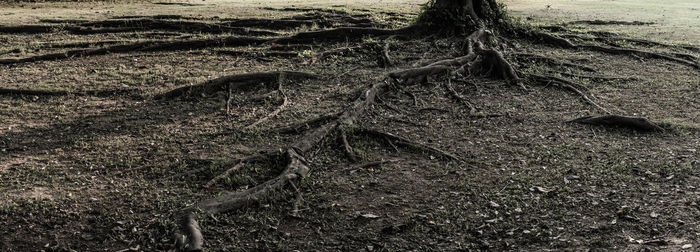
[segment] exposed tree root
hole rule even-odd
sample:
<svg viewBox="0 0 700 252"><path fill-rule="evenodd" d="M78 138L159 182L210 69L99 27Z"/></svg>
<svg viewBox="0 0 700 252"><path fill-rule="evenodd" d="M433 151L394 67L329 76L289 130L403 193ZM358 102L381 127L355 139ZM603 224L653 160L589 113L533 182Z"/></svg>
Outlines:
<svg viewBox="0 0 700 252"><path fill-rule="evenodd" d="M567 40L551 34L534 30L523 30L519 32L522 37L541 42L550 45L563 48L570 48L568 49L576 48L576 45Z"/></svg>
<svg viewBox="0 0 700 252"><path fill-rule="evenodd" d="M350 125L372 105L378 92L382 92L388 85L388 79L373 85L368 89L350 106L335 119L324 124L307 133L292 144L282 154L287 156L286 168L276 177L245 191L228 193L217 197L200 202L179 212L176 217L180 219L182 235L178 235L179 247L188 250L201 250L203 242L201 230L193 216L194 210L199 209L211 214L234 210L263 200L273 191L281 189L288 183L303 178L310 170L308 164L301 154L305 153L316 146L334 130L345 125ZM269 157L276 153L268 153Z"/></svg>
<svg viewBox="0 0 700 252"><path fill-rule="evenodd" d="M353 150L353 149L347 139L347 134L344 128L342 127L339 129L340 133L340 138L342 142L346 156L350 161L355 162L359 160L359 159Z"/></svg>
<svg viewBox="0 0 700 252"><path fill-rule="evenodd" d="M596 72L596 70L590 67L583 65L573 63L541 55L532 54L526 53L518 53L513 55L516 59L537 61L545 63L549 65L556 66L562 66L575 68L590 72Z"/></svg>
<svg viewBox="0 0 700 252"><path fill-rule="evenodd" d="M127 20L109 20L89 22L82 22L76 23L72 26L40 25L6 26L0 26L0 33L50 33L58 31L64 31L74 34L91 34L114 33L141 31L171 31L192 32L217 34L222 33L233 33L241 35L258 36L275 36L280 34L274 32L257 30L244 27L234 27L230 26L226 23L222 24L216 24L188 21L175 21L152 19L129 19Z"/></svg>
<svg viewBox="0 0 700 252"><path fill-rule="evenodd" d="M432 75L444 73L457 73L461 69L476 69L475 74L482 74L515 82L520 80L516 72L499 51L484 48L482 40L491 34L483 29L472 34L469 38L467 56L441 60L411 69L402 69L389 73L387 78L374 84L363 91L360 96L338 114L323 116L306 122L285 127L277 130L295 132L306 130L303 135L286 147L276 151L260 154L265 160L282 155L286 156L283 170L278 176L244 191L226 193L216 197L197 203L178 212L176 216L180 221L182 235L178 236L180 247L189 250L201 250L203 242L201 230L195 218L196 211L201 210L210 214L214 214L234 210L265 200L270 200L279 195L271 193L283 189L288 185L292 186L310 172L310 166L303 156L318 146L333 132L338 132L344 148L349 158L353 159L355 155L347 138L345 127L352 127L352 134L369 136L376 139L383 139L397 151L399 146L416 151L420 151L443 159L464 162L455 155L439 149L412 141L396 135L371 129L354 127L355 121L367 111L383 93L391 90L391 86L411 85ZM159 98L171 98L189 94L204 94L223 89L229 85L232 90L257 87L260 82L268 83L278 78L279 72L236 75L223 77L196 86L179 88L159 96ZM274 44L285 43L295 43L317 39L328 40L356 38L366 35L394 35L414 28L399 30L366 29L356 28L343 28L327 31L304 33L289 38L269 41ZM284 72L288 78L307 79L317 77L310 74L294 72ZM245 162L241 160L237 165L215 178L228 176ZM473 67L480 64L479 68Z"/></svg>
<svg viewBox="0 0 700 252"><path fill-rule="evenodd" d="M556 74L569 77L576 78L588 79L596 81L624 81L639 80L638 78L632 77L625 77L605 76L601 76L583 75L565 72L559 71L549 71L549 73Z"/></svg>
<svg viewBox="0 0 700 252"><path fill-rule="evenodd" d="M86 49L74 50L61 53L56 53L33 56L25 58L13 59L0 59L0 64L14 64L39 61L56 60L76 57L102 55L113 53L139 52L154 51L165 51L188 50L212 47L233 46L239 46L258 45L268 40L258 38L240 37L226 37L224 38L205 39L193 40L184 40L158 43L148 42L142 42L130 44L112 46L104 48L92 49Z"/></svg>
<svg viewBox="0 0 700 252"><path fill-rule="evenodd" d="M512 66L504 57L502 53L492 49L487 50L482 50L480 54L482 56L481 61L471 65L469 69L470 73L481 73L486 76L494 78L508 80L512 84L517 85L523 89L523 90L527 90L522 83L514 68Z"/></svg>
<svg viewBox="0 0 700 252"><path fill-rule="evenodd" d="M325 115L303 122L286 126L276 128L274 131L285 134L296 133L300 133L307 130L311 129L312 127L316 127L320 124L322 124L335 119L340 115L338 114L328 114L330 115Z"/></svg>
<svg viewBox="0 0 700 252"><path fill-rule="evenodd" d="M630 21L608 20L577 20L579 21L573 21L568 23L571 24L577 24L596 25L652 25L656 23L654 22Z"/></svg>
<svg viewBox="0 0 700 252"><path fill-rule="evenodd" d="M313 12L322 13L333 14L337 14L350 15L347 11L335 9L313 8L308 8L290 7L280 8L266 7L262 7L263 10L279 11L294 12Z"/></svg>
<svg viewBox="0 0 700 252"><path fill-rule="evenodd" d="M517 72L499 51L484 47L484 40L491 35L488 31L481 29L469 36L467 54L461 57L439 60L408 69L400 69L389 73L387 78L374 84L363 91L361 95L338 114L320 117L307 122L285 127L277 130L291 132L305 131L298 139L277 151L270 151L259 155L265 160L285 156L284 168L278 176L244 191L225 193L219 196L199 202L178 212L176 216L180 221L182 235L178 239L182 248L190 250L201 250L203 242L201 230L195 218L198 210L213 214L229 211L282 196L273 192L284 189L288 185L298 192L296 183L309 174L310 166L303 155L312 155L312 149L318 148L326 138L336 131L349 159L356 160L357 158L348 139L346 128L353 127L352 134L368 136L377 139L383 139L398 152L398 146L416 151L421 151L447 160L462 161L457 155L392 134L371 129L355 127L355 122L359 117L366 113L380 96L388 91L392 85L401 86L410 85L425 81L428 77L438 74L455 74L483 75L504 80L522 85ZM258 87L261 82L265 86L276 79L281 84L280 72L272 72L229 76L223 77L195 86L179 88L158 97L171 98L189 94L207 94L228 87L232 90ZM390 36L417 29L413 27L397 30L388 30L345 27L331 30L301 33L291 37L274 39L266 42L273 45L318 41L344 41L359 38L366 35L377 36ZM609 112L594 102L574 84L563 79L550 76L529 75L530 78L566 89L579 95L587 102L604 111ZM553 44L558 44L563 47L588 49L588 46L576 46L564 39L539 34L533 36L539 36ZM244 160L212 180L206 186L211 186L218 180L227 176L244 165ZM456 92L448 78L448 92L474 111L474 107ZM294 72L284 72L288 78L307 79L317 77L310 74ZM284 108L286 99L282 106L263 119L272 117ZM590 118L574 121L588 123L598 122ZM625 124L608 118L605 124ZM260 125L263 121L259 121L252 126ZM384 52L388 52L386 44Z"/></svg>
<svg viewBox="0 0 700 252"><path fill-rule="evenodd" d="M420 151L424 151L431 154L444 158L444 159L462 162L463 160L453 154L447 152L442 150L409 140L405 138L397 136L393 134L365 128L353 129L353 133L357 135L358 134L370 136L376 139L380 139L384 138L398 145L415 150Z"/></svg>
<svg viewBox="0 0 700 252"><path fill-rule="evenodd" d="M573 31L563 26L555 25L550 26L541 26L538 28L554 32L566 32L569 34L561 34L562 37L568 38L572 38L587 41L595 41L602 42L615 47L620 47L619 42L629 42L640 45L647 46L651 46L671 48L680 48L700 53L700 47L689 45L674 45L648 40L635 38L621 37L619 34L605 31L586 31L588 32ZM682 58L690 56L689 60L698 59L695 56L686 54L681 54L676 56ZM573 34L570 33L580 33L593 35L593 37L589 37Z"/></svg>
<svg viewBox="0 0 700 252"><path fill-rule="evenodd" d="M332 56L333 55L343 55L354 51L359 50L363 47L361 46L355 46L353 47L346 47L336 48L324 51L318 53L312 57L309 63L314 64L323 60L328 57Z"/></svg>
<svg viewBox="0 0 700 252"><path fill-rule="evenodd" d="M584 93L574 86L580 86L569 81L559 78L552 76L544 76L533 74L528 74L528 76L534 79L538 82L547 85L553 85L573 92L580 96L587 103L609 114L612 114L608 110L599 105L591 99Z"/></svg>
<svg viewBox="0 0 700 252"><path fill-rule="evenodd" d="M129 89L100 90L78 91L61 91L39 90L16 89L0 88L0 95L32 96L82 96L105 97L109 97L127 94L134 91Z"/></svg>
<svg viewBox="0 0 700 252"><path fill-rule="evenodd" d="M211 214L228 211L261 201L273 191L281 189L289 182L295 181L305 176L309 171L309 165L301 155L316 146L334 130L347 125L353 125L356 119L366 111L374 102L378 94L385 92L393 79L389 78L377 83L364 91L360 97L356 100L334 119L327 122L306 133L283 152L287 157L286 167L280 175L266 182L244 191L229 193L198 203L181 211L177 216L182 220L181 224L183 235L179 236L181 246L189 250L202 250L202 239L201 230L193 216L195 209L200 209ZM416 143L388 133L362 129L354 132L378 136L408 147L428 152L447 159L456 160L461 160L454 155L435 148ZM231 82L230 78L222 77L202 86L206 87L213 86L219 87L221 83ZM304 74L303 77L309 77L308 73ZM174 93L181 94L182 90Z"/></svg>
<svg viewBox="0 0 700 252"><path fill-rule="evenodd" d="M268 50L275 51L300 51L309 50L313 49L313 45L307 44L286 44L282 45L280 44L276 44L272 43Z"/></svg>
<svg viewBox="0 0 700 252"><path fill-rule="evenodd" d="M291 52L263 51L244 51L224 50L217 50L216 53L233 56L242 56L265 57L294 58L299 57L299 54L295 52Z"/></svg>
<svg viewBox="0 0 700 252"><path fill-rule="evenodd" d="M394 65L394 63L389 54L390 48L390 40L396 35L393 35L384 40L385 43L381 54L380 62L380 66L383 67L390 67Z"/></svg>
<svg viewBox="0 0 700 252"><path fill-rule="evenodd" d="M237 27L251 27L269 29L275 29L279 30L290 29L294 29L302 27L310 27L316 25L323 27L330 27L332 24L332 22L325 20L322 21L318 20L295 20L273 19L242 19L238 20L231 21L220 23L223 25Z"/></svg>
<svg viewBox="0 0 700 252"><path fill-rule="evenodd" d="M607 47L595 45L576 45L565 39L554 36L550 34L536 31L521 31L521 34L529 36L531 38L539 39L549 44L571 49L582 49L617 55L622 55L637 56L647 58L662 59L679 63L699 69L700 69L700 64L689 60L686 60L687 56L682 56L683 58L676 57L655 52L649 52L635 49L616 47Z"/></svg>
<svg viewBox="0 0 700 252"><path fill-rule="evenodd" d="M620 46L621 41L623 43L629 42L645 46L653 46L669 48L683 48L692 51L692 47L682 47L646 40L629 38L625 38L605 36L587 37L578 35L570 34L566 34L562 36L569 38L572 38L585 41L595 41L604 43L614 48L627 49ZM693 62L696 62L700 59L696 56L688 54L675 52L668 52L674 57Z"/></svg>
<svg viewBox="0 0 700 252"><path fill-rule="evenodd" d="M218 78L201 84L189 86L181 87L154 97L157 99L170 99L186 95L200 94L199 95L212 93L218 91L223 90L230 84L232 89L236 90L249 88L257 86L261 84L272 82L278 79L281 74L284 74L285 78L293 80L314 79L319 77L316 75L302 72L282 71L277 71L273 72L263 72L231 75Z"/></svg>
<svg viewBox="0 0 700 252"><path fill-rule="evenodd" d="M473 104L472 104L458 93L456 91L452 86L451 80L449 78L448 81L446 85L445 86L448 92L450 93L452 97L458 100L462 103L468 108L469 108L469 114L471 115L476 113L476 109Z"/></svg>
<svg viewBox="0 0 700 252"><path fill-rule="evenodd" d="M216 183L220 180L225 178L229 176L234 172L240 170L245 164L244 160L236 164L236 165L217 176L212 179L203 186L203 187L208 188L210 188Z"/></svg>
<svg viewBox="0 0 700 252"><path fill-rule="evenodd" d="M696 69L700 69L700 64L687 60L659 53L643 51L635 49L622 48L616 47L607 47L595 45L579 45L578 48L601 52L616 55L628 55L632 56L634 55L647 58L662 59L679 63L696 68Z"/></svg>
<svg viewBox="0 0 700 252"><path fill-rule="evenodd" d="M328 30L305 32L299 33L293 36L271 40L269 43L282 44L288 44L305 43L317 41L339 41L356 40L364 37L365 36L386 36L404 34L409 34L420 31L424 27L417 25L399 29L386 29L366 28L344 27Z"/></svg>
<svg viewBox="0 0 700 252"><path fill-rule="evenodd" d="M316 41L342 41L359 39L365 36L378 36L410 33L419 31L422 27L417 25L400 29L392 30L369 28L360 28L346 27L329 30L299 33L293 36L273 39L266 39L250 37L228 37L209 39L187 40L157 43L149 42L142 42L130 44L111 46L106 48L73 50L61 53L55 53L16 59L0 59L0 64L14 64L40 61L64 59L74 57L101 55L112 53L121 53L139 51L166 51L187 50L216 47L231 46L243 46L260 45L264 43L273 44L287 44L306 43Z"/></svg>
<svg viewBox="0 0 700 252"><path fill-rule="evenodd" d="M185 20L193 20L214 19L219 19L215 17L194 17L178 15L152 15L148 16L140 15L130 15L128 16L117 16L110 18L113 19L152 19L159 20L164 19ZM87 21L81 20L77 20L81 22L85 22ZM59 23L63 23L62 20L57 20L60 21ZM41 21L44 22L44 20Z"/></svg>
<svg viewBox="0 0 700 252"><path fill-rule="evenodd" d="M623 127L637 130L642 131L659 131L663 132L664 129L644 118L636 117L631 117L615 115L606 115L602 116L588 116L575 119L567 122L572 122L584 124L606 126L612 126Z"/></svg>
<svg viewBox="0 0 700 252"><path fill-rule="evenodd" d="M131 43L131 41L121 40L107 40L103 41L85 41L66 43L41 43L40 46L42 48L80 48L97 47L108 46L118 44L122 44Z"/></svg>

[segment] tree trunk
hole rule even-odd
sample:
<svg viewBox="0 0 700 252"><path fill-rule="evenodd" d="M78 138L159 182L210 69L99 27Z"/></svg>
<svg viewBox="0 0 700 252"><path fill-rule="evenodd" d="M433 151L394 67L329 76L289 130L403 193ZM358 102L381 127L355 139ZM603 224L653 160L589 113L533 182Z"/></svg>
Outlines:
<svg viewBox="0 0 700 252"><path fill-rule="evenodd" d="M477 14L474 7L476 6L480 6L482 0L437 0L434 4L433 8L440 12L446 13L451 16L450 18L457 20L465 20L467 16L476 23L480 18Z"/></svg>
<svg viewBox="0 0 700 252"><path fill-rule="evenodd" d="M492 26L502 26L505 15L504 11L495 0L436 0L426 10L421 17L419 21L447 33L464 34L470 34L480 28L490 27L489 29L500 28Z"/></svg>

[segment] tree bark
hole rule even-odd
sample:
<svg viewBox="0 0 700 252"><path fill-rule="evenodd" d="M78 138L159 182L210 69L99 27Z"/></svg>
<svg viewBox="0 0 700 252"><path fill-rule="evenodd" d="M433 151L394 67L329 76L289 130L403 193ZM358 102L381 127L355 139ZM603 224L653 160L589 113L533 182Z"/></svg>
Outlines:
<svg viewBox="0 0 700 252"><path fill-rule="evenodd" d="M463 20L468 16L476 23L480 18L475 9L475 6L480 6L482 0L437 0L433 7L437 10L444 13L449 13L453 19L458 20Z"/></svg>

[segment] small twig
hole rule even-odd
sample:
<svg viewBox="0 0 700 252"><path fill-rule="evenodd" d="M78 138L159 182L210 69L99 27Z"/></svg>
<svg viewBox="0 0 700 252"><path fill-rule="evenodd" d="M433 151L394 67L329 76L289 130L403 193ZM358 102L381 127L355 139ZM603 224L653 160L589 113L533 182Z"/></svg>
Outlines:
<svg viewBox="0 0 700 252"><path fill-rule="evenodd" d="M240 162L236 164L236 165L217 176L212 179L203 186L205 188L211 188L215 183L224 178L230 176L231 173L240 169L245 165L245 161L240 161Z"/></svg>
<svg viewBox="0 0 700 252"><path fill-rule="evenodd" d="M325 115L306 121L286 126L279 127L273 130L282 133L299 133L303 131L311 128L311 126L335 119L338 117L338 113L333 113Z"/></svg>
<svg viewBox="0 0 700 252"><path fill-rule="evenodd" d="M229 84L228 89L228 95L226 105L226 112L227 116L230 116L231 114L231 104L233 96L232 93L232 86L233 85Z"/></svg>

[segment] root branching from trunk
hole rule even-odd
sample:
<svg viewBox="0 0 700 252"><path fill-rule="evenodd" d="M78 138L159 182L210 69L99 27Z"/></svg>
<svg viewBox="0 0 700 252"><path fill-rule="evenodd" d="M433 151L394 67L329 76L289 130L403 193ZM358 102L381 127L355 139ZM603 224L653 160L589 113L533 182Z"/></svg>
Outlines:
<svg viewBox="0 0 700 252"><path fill-rule="evenodd" d="M357 41L369 36L385 40L380 54L385 66L397 67L382 79L362 89L359 96L337 112L300 123L271 130L284 133L301 134L294 141L284 144L276 149L238 160L232 167L216 176L204 185L207 189L254 161L283 161L270 163L281 172L268 180L243 191L227 192L180 209L174 216L180 225L177 237L179 249L190 250L202 250L204 238L197 218L201 213L212 214L223 213L266 201L280 200L289 194L275 192L294 190L298 196L299 191L296 185L309 175L313 165L306 159L323 147L329 137L336 136L349 160L354 162L360 160L352 146L353 137L364 136L383 140L397 152L403 149L427 154L448 161L465 162L455 154L390 133L358 126L357 121L370 110L380 97L391 92L406 92L406 87L427 82L431 79L447 80L446 90L449 95L469 109L469 116L473 116L476 108L454 88L452 81L480 76L506 81L512 85L526 89L519 74L540 84L555 86L575 93L588 103L609 114L607 110L592 100L582 86L554 76L526 75L519 73L507 59L500 48L506 47L497 32L488 30L482 27L496 27L532 40L568 49L578 49L669 60L696 67L698 64L682 58L632 49L612 48L590 45L576 45L565 39L535 30L518 30L504 23L502 9L493 0L435 0L434 7L454 6L447 8L429 9L418 24L401 29L386 29L355 27L344 27L327 30L304 32L288 37L266 38L230 37L196 40L187 40L157 43L139 43L106 47L101 49L76 50L63 53L0 61L7 64L130 51L160 51L229 46L262 46L284 50L307 47L314 42L338 42ZM283 90L283 80L292 82L319 78L316 74L288 71L276 71L225 76L196 85L181 87L154 97L158 99L170 99L187 96L205 97L219 91L228 91L227 107L229 111L234 92L271 88L277 82L276 90L263 96L280 95L284 101L273 111L245 128L253 128L264 124L287 107L289 99ZM390 36L425 32L427 27L452 24L445 32L464 36L466 30L471 32L465 39L461 56L417 63L412 67L406 67L390 57ZM605 125L614 125L651 130L661 129L644 119L609 115L607 116L580 118L572 122ZM592 72L594 69L572 63L536 55L520 55L524 58L560 66L573 67ZM355 50L352 46L322 53L313 58L310 63L317 63L329 54ZM294 25L319 17L314 14L296 17L283 22ZM438 108L422 108L417 111L454 112ZM415 107L420 103L416 94L408 92L413 98ZM393 108L399 113L408 113L402 108ZM251 26L260 21L245 21ZM454 11L434 12L441 9ZM226 27L238 24L229 22ZM254 97L247 101L260 100Z"/></svg>
<svg viewBox="0 0 700 252"><path fill-rule="evenodd" d="M355 127L355 123L375 102L379 95L395 89L388 87L412 85L418 82L406 80L423 79L442 73L453 73L470 65L479 64L491 67L490 71L500 72L491 76L512 80L519 80L513 69L500 54L495 54L484 47L482 43L487 34L485 30L479 30L469 37L470 49L465 56L447 60L437 61L422 67L395 71L388 74L387 78L374 84L363 91L361 96L351 103L339 114L323 116L305 123L289 126L279 130L298 132L302 129L307 129L297 140L279 151L261 154L265 159L281 155L286 157L284 168L278 176L244 191L227 193L217 197L199 202L180 211L176 217L180 220L181 228L178 238L181 248L189 250L202 250L203 236L195 215L199 211L214 214L233 210L265 200L271 200L274 191L283 190L287 185L296 183L309 173L311 165L304 157L314 148L319 148L325 138L336 131L340 137L344 151L350 160L358 160L348 139L346 128L352 128L352 134L369 136L378 139L385 139L397 152L399 146L447 160L464 161L454 154L389 133L371 129ZM302 79L315 78L315 75L296 72L272 72L270 73L257 73L222 77L197 86L180 88L159 96L163 98L173 98L189 93L200 94L219 90L233 84L230 88L235 89L257 85L261 82L276 80L281 83L279 76L283 73L286 79ZM217 181L242 167L246 163L242 159L238 164L213 179L205 186L211 186Z"/></svg>

